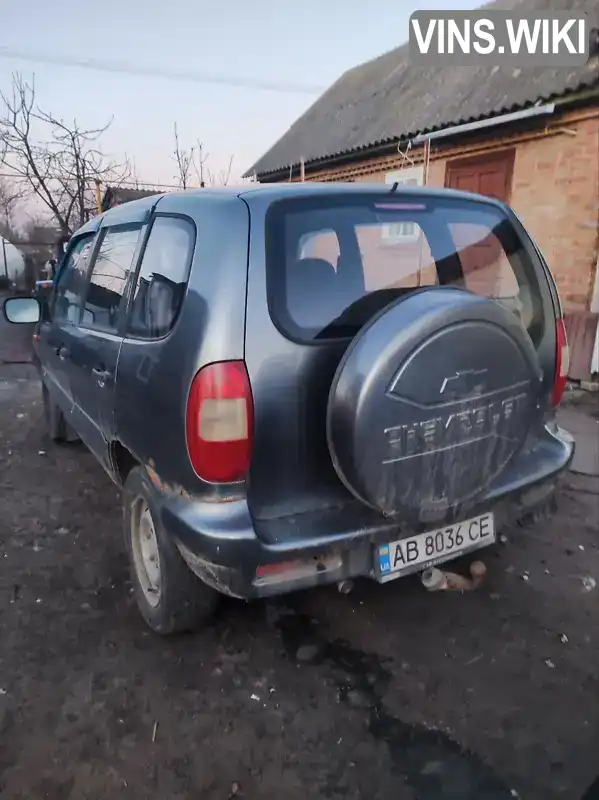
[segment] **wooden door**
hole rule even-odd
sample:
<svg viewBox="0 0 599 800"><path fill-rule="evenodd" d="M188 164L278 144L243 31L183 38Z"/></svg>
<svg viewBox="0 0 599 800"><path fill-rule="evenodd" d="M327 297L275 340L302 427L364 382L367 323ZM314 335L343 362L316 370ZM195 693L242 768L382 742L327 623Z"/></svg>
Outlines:
<svg viewBox="0 0 599 800"><path fill-rule="evenodd" d="M446 173L446 187L486 195L504 202L509 201L514 158L514 150L507 150L499 153L449 162Z"/></svg>
<svg viewBox="0 0 599 800"><path fill-rule="evenodd" d="M489 296L504 292L503 285L513 283L513 273L505 262L505 255L497 237L492 232L481 233L479 226L464 224L453 226L452 233L459 255L467 286L473 291ZM504 202L508 201L510 192L514 157L514 150L507 150L496 154L460 160L448 163L446 173L446 187L485 195Z"/></svg>

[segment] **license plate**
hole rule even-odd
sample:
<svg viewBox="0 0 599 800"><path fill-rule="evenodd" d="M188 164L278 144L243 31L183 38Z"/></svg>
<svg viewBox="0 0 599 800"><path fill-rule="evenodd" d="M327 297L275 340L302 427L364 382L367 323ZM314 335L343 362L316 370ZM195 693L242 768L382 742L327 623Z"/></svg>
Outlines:
<svg viewBox="0 0 599 800"><path fill-rule="evenodd" d="M377 580L383 582L439 564L464 553L490 545L496 540L493 513L487 513L465 521L382 545L376 549L376 564Z"/></svg>

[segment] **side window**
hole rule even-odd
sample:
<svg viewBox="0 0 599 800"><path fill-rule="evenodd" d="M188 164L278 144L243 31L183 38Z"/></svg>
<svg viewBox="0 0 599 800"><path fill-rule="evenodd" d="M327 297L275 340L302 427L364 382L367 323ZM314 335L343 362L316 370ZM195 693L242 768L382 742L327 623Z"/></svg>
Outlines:
<svg viewBox="0 0 599 800"><path fill-rule="evenodd" d="M129 225L107 229L102 238L92 269L83 314L83 324L87 327L113 333L117 331L119 313L130 275L135 266L135 257L140 240L142 225Z"/></svg>
<svg viewBox="0 0 599 800"><path fill-rule="evenodd" d="M192 222L183 218L156 216L148 238L134 292L128 328L128 334L132 336L147 339L159 338L166 335L172 328L180 310L188 279L195 240L195 228Z"/></svg>
<svg viewBox="0 0 599 800"><path fill-rule="evenodd" d="M85 287L87 271L90 256L96 235L92 233L81 237L71 247L58 277L52 302L52 318L57 321L64 321L74 324L79 324L80 307Z"/></svg>

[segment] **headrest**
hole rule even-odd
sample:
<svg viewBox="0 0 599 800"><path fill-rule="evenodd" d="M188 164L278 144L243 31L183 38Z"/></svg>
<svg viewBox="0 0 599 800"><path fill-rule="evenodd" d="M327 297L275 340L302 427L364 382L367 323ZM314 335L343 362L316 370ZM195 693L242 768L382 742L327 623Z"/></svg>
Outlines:
<svg viewBox="0 0 599 800"><path fill-rule="evenodd" d="M332 264L328 261L324 259L311 257L297 260L293 266L291 271L294 273L293 277L296 278L300 277L305 280L309 281L332 280L336 277L336 273Z"/></svg>
<svg viewBox="0 0 599 800"><path fill-rule="evenodd" d="M296 323L306 327L321 327L329 323L334 305L336 273L331 263L323 259L315 258L303 258L292 264L287 276L287 307L290 314Z"/></svg>

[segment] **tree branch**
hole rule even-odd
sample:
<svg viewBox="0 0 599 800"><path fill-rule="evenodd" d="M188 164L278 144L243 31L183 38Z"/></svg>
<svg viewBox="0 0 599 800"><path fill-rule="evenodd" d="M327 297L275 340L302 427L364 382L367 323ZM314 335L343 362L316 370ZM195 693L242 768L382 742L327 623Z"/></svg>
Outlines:
<svg viewBox="0 0 599 800"><path fill-rule="evenodd" d="M12 78L11 96L0 93L4 107L0 116L0 154L9 170L24 186L26 194L37 196L50 212L64 234L70 234L90 217L95 208L95 180L118 185L130 175L130 162L117 163L105 156L97 143L113 121L98 127L82 128L75 118L71 124L38 107L35 101L35 86L33 80L29 83L17 72ZM34 138L33 129L44 131L43 137Z"/></svg>
<svg viewBox="0 0 599 800"><path fill-rule="evenodd" d="M177 166L177 175L175 175L175 179L180 187L184 190L188 188L191 168L194 162L194 149L193 147L188 151L181 148L178 133L177 124L175 121L174 126L174 134L175 146L172 157Z"/></svg>

